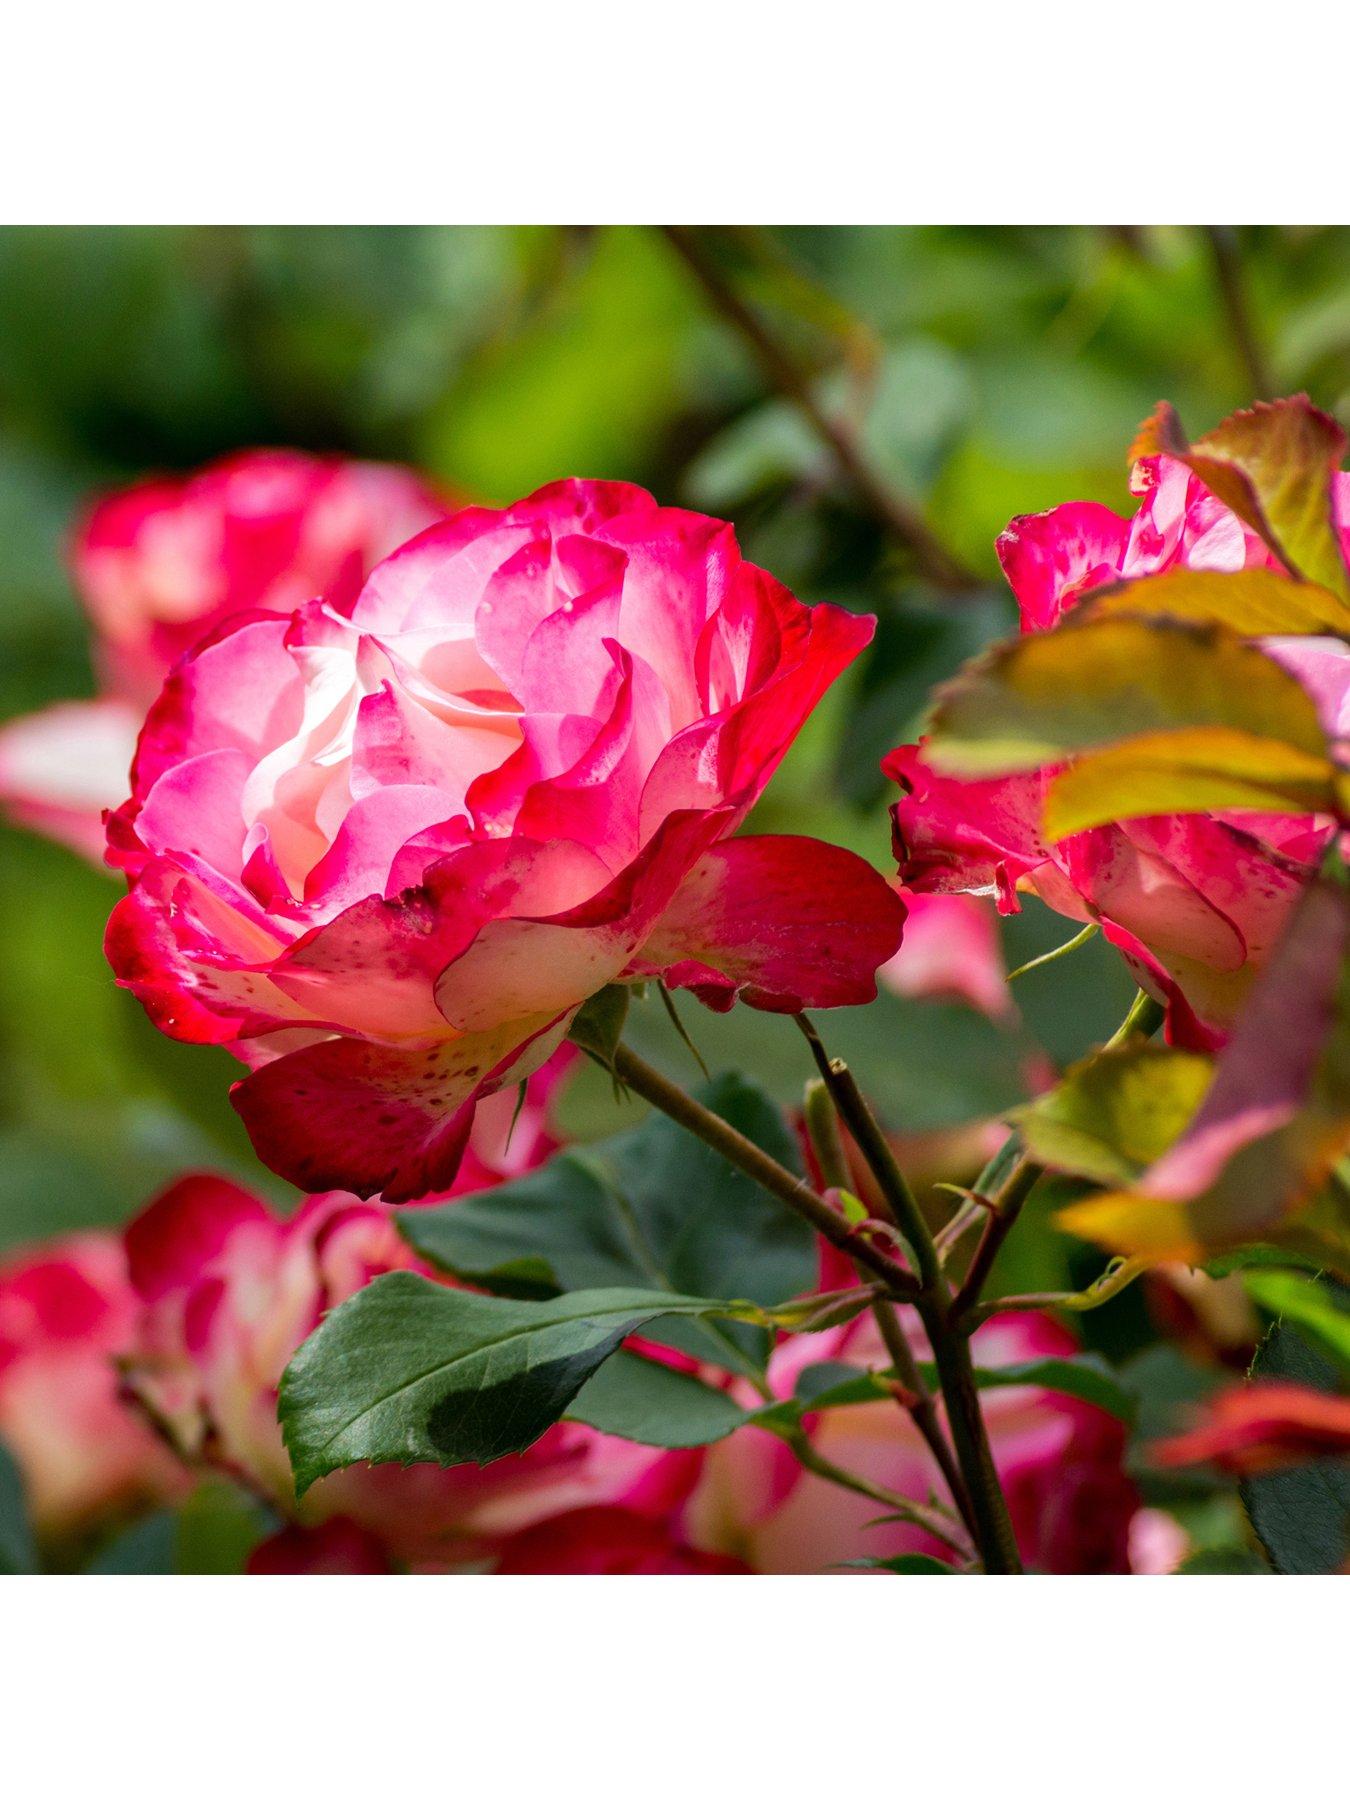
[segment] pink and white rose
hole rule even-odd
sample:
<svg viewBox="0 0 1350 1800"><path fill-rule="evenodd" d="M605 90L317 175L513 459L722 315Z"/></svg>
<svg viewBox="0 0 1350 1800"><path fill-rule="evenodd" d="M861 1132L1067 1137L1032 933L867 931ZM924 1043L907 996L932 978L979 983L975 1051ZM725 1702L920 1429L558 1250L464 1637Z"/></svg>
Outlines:
<svg viewBox="0 0 1350 1800"><path fill-rule="evenodd" d="M139 1414L120 1398L116 1359L130 1348L135 1328L136 1298L130 1286L123 1247L113 1234L86 1232L55 1239L0 1264L0 1436L18 1464L34 1529L44 1542L65 1543L112 1526L144 1506L182 1491L182 1473Z"/></svg>
<svg viewBox="0 0 1350 1800"><path fill-rule="evenodd" d="M1139 982L1167 1004L1170 1040L1207 1051L1220 1047L1333 828L1314 816L1199 814L1132 819L1047 842L1040 829L1044 794L1055 769L973 780L956 779L933 770L920 743L896 749L883 766L903 792L893 811L895 849L903 884L922 894L986 893L1005 913L1019 910L1019 891L1030 891L1072 920L1098 923L1131 964ZM1178 567L1224 571L1273 566L1269 549L1179 461L1165 456L1141 458L1134 471L1142 506L1128 521L1099 504L1075 503L1013 521L998 541L999 556L1019 604L1023 631L1049 630L1093 588ZM1312 692L1333 737L1350 728L1350 648L1332 639L1278 639L1266 646ZM1350 475L1339 475L1334 489L1343 538L1350 549Z"/></svg>
<svg viewBox="0 0 1350 1800"><path fill-rule="evenodd" d="M664 1452L614 1439L572 1422L555 1426L524 1454L485 1467L357 1466L323 1478L298 1503L276 1413L277 1387L290 1356L326 1313L378 1275L400 1267L424 1270L395 1230L388 1208L339 1193L312 1196L290 1220L279 1217L256 1195L212 1176L193 1176L174 1184L131 1224L125 1238L141 1315L126 1369L129 1386L192 1467L220 1470L263 1498L289 1523L254 1554L256 1572L376 1572L383 1565L433 1570L492 1565L519 1534L578 1507L617 1508L657 1527L682 1503L698 1474L699 1452Z"/></svg>
<svg viewBox="0 0 1350 1800"><path fill-rule="evenodd" d="M721 1009L737 998L773 1011L865 1001L899 941L904 908L879 875L850 852L798 837L733 837L819 697L869 640L873 622L829 606L804 607L767 573L742 560L730 525L660 505L626 483L564 481L500 512L473 507L420 535L377 567L349 610L314 601L286 619L250 614L228 623L179 664L149 715L136 758L132 797L110 823L110 854L132 886L111 920L106 948L117 975L170 1036L227 1045L255 1070L233 1093L261 1160L300 1186L408 1199L451 1183L478 1100L535 1069L562 1039L578 1006L608 983L659 976Z"/></svg>
<svg viewBox="0 0 1350 1800"><path fill-rule="evenodd" d="M320 594L339 610L349 605L375 562L446 512L447 503L410 469L282 450L254 450L230 456L186 477L155 477L114 493L94 504L78 526L71 549L72 578L91 621L99 695L95 700L62 702L0 728L0 799L14 817L101 862L105 845L103 813L126 800L136 740L144 715L177 659L234 614L256 610L286 614Z"/></svg>

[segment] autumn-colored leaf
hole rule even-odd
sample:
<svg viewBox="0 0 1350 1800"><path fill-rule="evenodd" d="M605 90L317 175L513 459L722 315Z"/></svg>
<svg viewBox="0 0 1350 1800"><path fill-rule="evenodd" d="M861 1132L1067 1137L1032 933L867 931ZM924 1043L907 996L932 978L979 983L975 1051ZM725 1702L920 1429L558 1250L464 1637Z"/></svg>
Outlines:
<svg viewBox="0 0 1350 1800"><path fill-rule="evenodd" d="M1074 621L1106 617L1167 617L1183 621L1224 625L1244 636L1350 634L1350 604L1324 586L1294 579L1275 570L1255 568L1231 572L1177 566L1162 573L1092 591L1071 616Z"/></svg>
<svg viewBox="0 0 1350 1800"><path fill-rule="evenodd" d="M1046 792L1042 822L1044 835L1051 841L1112 821L1174 813L1242 810L1276 812L1350 811L1350 785L1326 757L1253 733L1216 727L1150 734L1081 757L1053 778Z"/></svg>
<svg viewBox="0 0 1350 1800"><path fill-rule="evenodd" d="M1294 675L1233 629L1217 625L1125 616L1099 618L1011 641L975 660L939 692L926 753L939 772L978 778L1077 759L1051 786L1045 829L1054 838L1102 821L1168 812L1241 808L1285 811L1336 810L1338 777L1313 700Z"/></svg>
<svg viewBox="0 0 1350 1800"><path fill-rule="evenodd" d="M1313 406L1305 394L1254 406L1236 413L1191 445L1174 409L1164 401L1142 427L1130 451L1131 462L1142 456L1163 454L1181 461L1262 539L1291 574L1325 586L1343 598L1350 598L1350 580L1335 524L1331 480L1347 448L1345 435L1336 421Z"/></svg>
<svg viewBox="0 0 1350 1800"><path fill-rule="evenodd" d="M1113 1184L1135 1180L1175 1142L1193 1117L1213 1076L1213 1061L1207 1056L1138 1040L1089 1058L1069 1069L1057 1087L1011 1115L1028 1152L1037 1162L1065 1173Z"/></svg>
<svg viewBox="0 0 1350 1800"><path fill-rule="evenodd" d="M1278 1241L1318 1254L1330 1268L1350 1265L1343 1196L1323 1193L1337 1161L1350 1147L1350 891L1343 879L1321 877L1304 893L1217 1066L1215 1077L1190 1126L1130 1191L1118 1191L1077 1202L1057 1215L1063 1228L1119 1253L1198 1263L1214 1251L1245 1243Z"/></svg>

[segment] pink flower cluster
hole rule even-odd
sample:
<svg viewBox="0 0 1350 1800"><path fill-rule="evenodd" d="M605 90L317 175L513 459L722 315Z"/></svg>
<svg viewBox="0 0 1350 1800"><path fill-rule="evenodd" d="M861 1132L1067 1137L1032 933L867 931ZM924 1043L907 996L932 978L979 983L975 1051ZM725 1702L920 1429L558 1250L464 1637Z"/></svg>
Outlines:
<svg viewBox="0 0 1350 1800"><path fill-rule="evenodd" d="M261 1499L284 1523L251 1554L253 1573L371 1573L481 1569L504 1573L800 1573L917 1549L952 1560L944 1546L909 1524L868 1528L877 1504L803 1471L778 1439L750 1427L708 1450L656 1451L564 1421L523 1454L485 1467L355 1467L324 1478L298 1504L275 1413L277 1385L289 1356L327 1310L388 1269L418 1267L383 1207L340 1194L314 1196L286 1220L245 1189L206 1175L171 1186L128 1227L125 1249L111 1236L74 1240L0 1276L0 1433L21 1463L38 1525L46 1538L107 1527L139 1506L179 1499L193 1475L224 1474ZM1136 1496L1120 1465L1124 1434L1116 1422L1085 1403L1024 1386L989 1395L988 1427L1022 1549L1031 1566L1052 1572L1123 1572ZM818 1447L846 1467L916 1501L927 1497L933 1475L925 1445L888 1401L819 1414L809 1425ZM874 1366L886 1357L863 1326L784 1341L769 1367L774 1393L789 1397L804 1365L824 1359ZM1039 1315L1008 1315L976 1334L977 1360L998 1364L1073 1352L1069 1334ZM177 1467L145 1420L178 1451Z"/></svg>
<svg viewBox="0 0 1350 1800"><path fill-rule="evenodd" d="M136 741L145 713L177 659L235 614L257 611L285 614L319 594L339 608L349 604L378 559L445 513L449 505L409 469L266 449L233 455L185 478L155 478L117 492L93 505L76 533L71 553L72 577L92 624L99 698L58 704L0 729L0 798L15 817L101 862L104 846L103 814L126 800Z"/></svg>
<svg viewBox="0 0 1350 1800"><path fill-rule="evenodd" d="M1107 938L1123 952L1142 984L1168 1005L1168 1037L1191 1048L1214 1049L1222 1045L1302 886L1323 852L1333 826L1317 817L1243 814L1141 818L1084 831L1052 844L1040 832L1043 793L1053 769L992 779L960 780L935 771L920 743L895 750L884 765L904 795L892 808L901 881L920 894L992 892L1005 913L1019 909L1018 889L1032 891L1053 908L1078 922L1099 921ZM1141 459L1134 474L1143 504L1128 521L1099 504L1073 503L1010 523L997 547L1027 631L1048 630L1094 588L1179 567L1228 571L1273 565L1269 550L1182 463L1164 456ZM1283 639L1266 646L1313 693L1332 736L1350 733L1350 654L1338 640ZM1343 537L1350 548L1350 474L1335 477L1335 499Z"/></svg>
<svg viewBox="0 0 1350 1800"><path fill-rule="evenodd" d="M350 607L313 600L287 618L244 613L178 663L148 717L135 760L132 797L109 824L110 857L131 880L106 939L113 969L170 1036L227 1045L255 1071L233 1093L261 1160L309 1192L335 1188L405 1200L450 1185L479 1099L536 1069L559 1043L579 1005L608 983L658 976L721 1009L737 997L773 1011L861 1002L875 994L874 973L898 948L904 908L879 875L852 853L808 839L734 836L818 699L870 638L873 622L825 605L808 608L740 554L728 524L668 508L628 484L569 481L499 512L473 507L422 533L376 568Z"/></svg>

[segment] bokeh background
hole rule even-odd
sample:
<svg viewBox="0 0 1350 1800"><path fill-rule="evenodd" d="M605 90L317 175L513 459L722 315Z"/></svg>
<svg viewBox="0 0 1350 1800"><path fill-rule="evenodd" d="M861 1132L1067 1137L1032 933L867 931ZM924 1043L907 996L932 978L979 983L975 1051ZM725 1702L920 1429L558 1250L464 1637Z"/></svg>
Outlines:
<svg viewBox="0 0 1350 1800"><path fill-rule="evenodd" d="M1350 234L1338 229L816 229L720 231L698 237L715 275L854 442L880 480L922 507L935 533L982 581L957 595L935 589L781 392L734 306L720 305L660 231L634 228L206 229L12 230L0 235L0 717L92 690L87 631L64 568L63 540L89 493L159 469L186 469L242 445L283 444L412 462L467 496L503 503L567 473L637 479L665 498L735 519L746 551L799 593L881 615L873 652L817 716L764 803L760 824L842 840L889 868L880 754L916 732L931 684L1014 619L992 547L1009 516L1080 497L1128 508L1126 450L1141 417L1167 396L1197 432L1260 392L1306 388L1329 409L1350 411ZM6 829L0 837L0 1250L75 1225L121 1221L173 1173L207 1164L266 1185L225 1096L237 1068L226 1055L169 1043L111 983L99 945L115 882L34 836ZM991 1116L1023 1096L1034 1045L1062 1064L1112 1029L1134 989L1101 940L1016 984L1021 1023L1001 1028L965 1008L895 1000L828 1023L895 1129L920 1136ZM800 1092L805 1050L784 1020L689 1017L708 1061L744 1060L786 1100ZM1065 1240L1033 1229L1002 1271L1005 1283L1051 1285L1075 1273ZM1010 966L1063 941L1072 931L1035 903L1004 927ZM566 1103L576 1132L614 1128L609 1094L583 1081ZM687 1054L660 1020L639 1020L652 1052L676 1068ZM1132 1313L1123 1303L1100 1329L1129 1339Z"/></svg>

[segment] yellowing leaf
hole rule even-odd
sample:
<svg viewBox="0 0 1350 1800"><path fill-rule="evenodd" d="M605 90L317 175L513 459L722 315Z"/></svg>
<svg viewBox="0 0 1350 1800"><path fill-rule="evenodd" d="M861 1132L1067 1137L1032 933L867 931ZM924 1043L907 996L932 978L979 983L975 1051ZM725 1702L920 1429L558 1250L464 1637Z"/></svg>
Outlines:
<svg viewBox="0 0 1350 1800"><path fill-rule="evenodd" d="M1080 617L1168 617L1189 622L1221 624L1245 636L1324 634L1350 635L1350 604L1325 587L1295 579L1270 569L1250 569L1232 572L1179 568L1092 592L1077 610Z"/></svg>
<svg viewBox="0 0 1350 1800"><path fill-rule="evenodd" d="M1342 875L1311 882L1258 982L1191 1125L1142 1178L1135 1192L1113 1192L1074 1204L1057 1215L1063 1228L1118 1253L1199 1262L1209 1253L1244 1244L1275 1241L1297 1247L1338 1269L1350 1266L1346 1197L1334 1184L1335 1165L1350 1147L1350 888Z"/></svg>
<svg viewBox="0 0 1350 1800"><path fill-rule="evenodd" d="M1205 1055L1137 1041L1090 1058L1070 1068L1055 1089L1011 1115L1031 1157L1049 1168L1107 1183L1131 1182L1162 1155L1189 1124L1213 1076L1213 1062Z"/></svg>
<svg viewBox="0 0 1350 1800"><path fill-rule="evenodd" d="M1301 394L1238 412L1191 445L1174 409L1164 401L1144 424L1131 450L1131 459L1161 453L1183 461L1208 488L1259 535L1291 574L1323 585L1344 598L1350 598L1350 579L1335 526L1331 482L1344 454L1347 440L1338 424Z"/></svg>
<svg viewBox="0 0 1350 1800"><path fill-rule="evenodd" d="M941 771L964 776L994 775L1034 767L1130 740L1170 732L1218 729L1262 740L1272 748L1289 746L1328 767L1326 742L1313 701L1293 675L1236 632L1220 626L1126 617L1103 617L1016 639L975 660L940 690L931 725L928 756Z"/></svg>
<svg viewBox="0 0 1350 1800"><path fill-rule="evenodd" d="M1081 757L1052 780L1046 796L1043 819L1044 834L1053 841L1084 829L1117 820L1185 812L1210 812L1239 809L1280 812L1333 811L1338 807L1338 774L1328 758L1271 738L1219 726L1150 734Z"/></svg>

